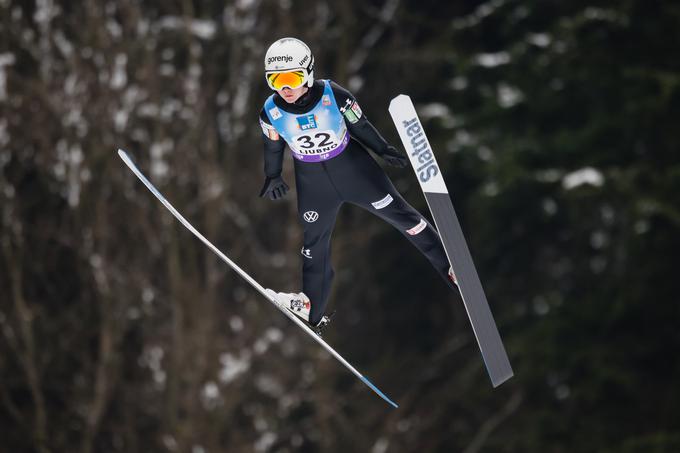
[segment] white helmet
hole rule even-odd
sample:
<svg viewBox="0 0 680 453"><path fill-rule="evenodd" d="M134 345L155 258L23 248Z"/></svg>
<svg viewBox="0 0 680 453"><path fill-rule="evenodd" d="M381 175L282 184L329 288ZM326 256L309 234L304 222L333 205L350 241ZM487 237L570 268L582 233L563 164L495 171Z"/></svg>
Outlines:
<svg viewBox="0 0 680 453"><path fill-rule="evenodd" d="M305 43L295 38L288 37L277 40L269 47L266 53L264 61L265 69L265 73L268 83L270 82L268 75L272 73L277 73L294 71L299 70L303 72L304 76L303 85L312 86L314 79L313 74L314 58L310 49Z"/></svg>

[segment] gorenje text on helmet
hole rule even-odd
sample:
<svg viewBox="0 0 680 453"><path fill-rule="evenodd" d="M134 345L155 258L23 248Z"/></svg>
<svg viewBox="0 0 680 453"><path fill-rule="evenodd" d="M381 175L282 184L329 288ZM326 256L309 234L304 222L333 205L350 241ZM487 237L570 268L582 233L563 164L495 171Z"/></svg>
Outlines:
<svg viewBox="0 0 680 453"><path fill-rule="evenodd" d="M286 55L284 56L277 56L269 57L267 63L270 64L275 61L284 62L288 63L289 62L293 61L293 57Z"/></svg>

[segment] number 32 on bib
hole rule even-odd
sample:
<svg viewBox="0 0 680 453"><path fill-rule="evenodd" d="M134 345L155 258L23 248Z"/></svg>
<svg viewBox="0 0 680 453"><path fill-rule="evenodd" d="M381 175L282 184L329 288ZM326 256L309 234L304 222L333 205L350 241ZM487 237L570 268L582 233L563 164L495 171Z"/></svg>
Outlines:
<svg viewBox="0 0 680 453"><path fill-rule="evenodd" d="M297 146L296 152L307 155L312 154L320 154L332 150L340 144L335 133L331 130L326 130L318 132L302 134L295 137L294 139Z"/></svg>
<svg viewBox="0 0 680 453"><path fill-rule="evenodd" d="M338 139L336 133L332 130L324 130L320 131L312 131L297 135L293 139L292 149L294 157L299 160L308 161L313 156L315 161L328 159L334 156L344 149L349 139L349 135L346 131L342 140Z"/></svg>

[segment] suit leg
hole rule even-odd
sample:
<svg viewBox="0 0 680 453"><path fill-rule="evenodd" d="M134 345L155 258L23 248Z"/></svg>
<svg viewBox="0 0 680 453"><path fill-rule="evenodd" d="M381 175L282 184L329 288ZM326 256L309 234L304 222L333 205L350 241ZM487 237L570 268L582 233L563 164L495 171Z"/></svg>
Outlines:
<svg viewBox="0 0 680 453"><path fill-rule="evenodd" d="M300 182L304 184L305 178L298 178L298 216L304 231L304 243L301 251L302 257L303 292L308 296L311 302L310 323L317 324L323 316L328 300L334 275L331 259L331 237L338 212L342 202L333 186L325 178L316 178L313 184L301 189Z"/></svg>

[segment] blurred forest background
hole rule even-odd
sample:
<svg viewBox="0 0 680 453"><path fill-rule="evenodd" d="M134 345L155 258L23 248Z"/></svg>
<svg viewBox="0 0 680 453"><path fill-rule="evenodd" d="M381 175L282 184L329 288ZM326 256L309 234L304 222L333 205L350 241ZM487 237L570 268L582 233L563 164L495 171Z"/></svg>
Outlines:
<svg viewBox="0 0 680 453"><path fill-rule="evenodd" d="M678 258L680 254L680 2L667 0L502 0L192 1L0 0L0 452L192 452L680 452L680 326ZM402 407L392 410L277 311L171 217L116 156L116 148L125 148L165 195L203 233L266 287L299 291L301 232L295 216L295 193L278 203L256 197L263 181L259 111L269 91L263 77L263 55L269 43L288 34L306 40L316 55L316 77L331 78L355 93L368 117L392 144L401 145L387 111L390 99L401 92L412 96L436 152L517 376L492 390L462 304L401 234L368 213L347 205L341 213L332 244L337 275L330 308L339 310L325 338ZM387 169L399 190L424 213L427 207L411 170ZM288 156L284 176L291 186L294 179Z"/></svg>

